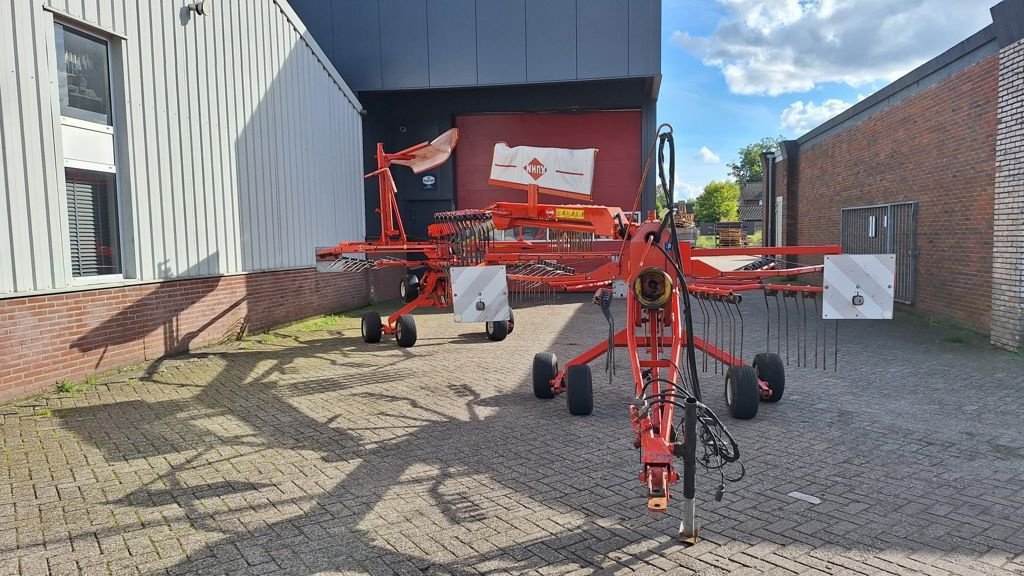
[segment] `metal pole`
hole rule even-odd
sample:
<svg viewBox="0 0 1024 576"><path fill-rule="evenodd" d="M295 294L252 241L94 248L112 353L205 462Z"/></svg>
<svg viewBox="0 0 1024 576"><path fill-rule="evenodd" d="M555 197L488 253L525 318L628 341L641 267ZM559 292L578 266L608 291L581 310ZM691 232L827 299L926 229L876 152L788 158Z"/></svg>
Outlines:
<svg viewBox="0 0 1024 576"><path fill-rule="evenodd" d="M684 420L683 487L683 516L679 530L679 538L690 543L696 543L698 534L695 518L695 485L696 463L696 441L697 400L692 397L685 399Z"/></svg>

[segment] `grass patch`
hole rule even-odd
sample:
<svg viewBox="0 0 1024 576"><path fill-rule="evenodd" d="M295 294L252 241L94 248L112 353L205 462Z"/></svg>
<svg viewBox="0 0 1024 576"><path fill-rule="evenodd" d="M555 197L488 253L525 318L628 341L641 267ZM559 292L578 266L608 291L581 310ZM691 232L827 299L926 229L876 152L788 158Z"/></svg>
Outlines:
<svg viewBox="0 0 1024 576"><path fill-rule="evenodd" d="M76 383L66 378L59 381L56 387L58 393L73 395L81 393L88 389L96 386L98 382L98 378L94 375L90 375L84 379L81 383Z"/></svg>
<svg viewBox="0 0 1024 576"><path fill-rule="evenodd" d="M695 246L697 248L713 248L717 247L717 237L713 235L702 235L698 237Z"/></svg>
<svg viewBox="0 0 1024 576"><path fill-rule="evenodd" d="M299 331L319 331L328 330L336 327L342 321L350 317L343 314L328 314L322 316L316 317L299 323L293 326L293 329Z"/></svg>
<svg viewBox="0 0 1024 576"><path fill-rule="evenodd" d="M268 345L274 343L277 339L276 335L270 332L264 332L256 337L256 341L261 344Z"/></svg>
<svg viewBox="0 0 1024 576"><path fill-rule="evenodd" d="M965 344L980 340L982 335L954 321L932 317L928 319L928 327L941 335L941 341L954 344Z"/></svg>
<svg viewBox="0 0 1024 576"><path fill-rule="evenodd" d="M718 246L717 234L708 234L699 236L694 247L697 248L717 248ZM746 236L746 246L760 246L763 239L763 232L759 230L754 233Z"/></svg>
<svg viewBox="0 0 1024 576"><path fill-rule="evenodd" d="M73 382L67 379L61 379L57 384L57 391L62 394L73 394L77 393L79 389L77 385Z"/></svg>

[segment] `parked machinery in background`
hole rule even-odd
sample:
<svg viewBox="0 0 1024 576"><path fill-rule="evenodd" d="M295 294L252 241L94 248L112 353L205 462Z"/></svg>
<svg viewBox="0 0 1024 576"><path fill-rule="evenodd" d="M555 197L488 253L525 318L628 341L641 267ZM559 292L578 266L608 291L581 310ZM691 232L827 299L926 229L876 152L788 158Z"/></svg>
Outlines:
<svg viewBox="0 0 1024 576"><path fill-rule="evenodd" d="M426 241L409 241L398 208L391 165L404 165L419 173L445 163L458 143L459 132L454 128L434 139L395 153L386 153L378 142L376 154L378 169L365 177L378 177L381 238L363 242L345 242L315 252L319 268L325 271L356 271L397 266L421 270L419 274L406 273L398 290L405 305L384 320L373 310L362 317L362 335L365 342L379 342L383 335L393 335L400 347L414 346L418 336L413 311L420 307L453 308L456 323L482 322L490 340L503 341L515 326L509 298L551 293L555 291L594 289L586 274L578 274L574 265L583 263L592 268L616 258L616 244L602 249L594 247L595 236L616 240L623 239L633 225L620 209L585 204L569 205L540 203L540 194L589 202L597 149L573 150L531 147L510 147L502 142L496 144L489 183L526 192L527 203L499 202L485 208L435 213ZM551 231L540 240L524 238L524 229ZM496 240L495 231L510 231L514 238Z"/></svg>

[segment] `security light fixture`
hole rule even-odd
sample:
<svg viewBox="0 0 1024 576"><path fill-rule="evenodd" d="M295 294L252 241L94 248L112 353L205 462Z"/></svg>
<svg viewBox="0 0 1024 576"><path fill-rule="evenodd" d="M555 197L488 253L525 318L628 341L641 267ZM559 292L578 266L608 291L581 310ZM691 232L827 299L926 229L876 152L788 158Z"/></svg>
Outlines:
<svg viewBox="0 0 1024 576"><path fill-rule="evenodd" d="M210 9L209 2L203 1L199 1L195 2L188 3L188 9L198 15L203 16L210 14Z"/></svg>

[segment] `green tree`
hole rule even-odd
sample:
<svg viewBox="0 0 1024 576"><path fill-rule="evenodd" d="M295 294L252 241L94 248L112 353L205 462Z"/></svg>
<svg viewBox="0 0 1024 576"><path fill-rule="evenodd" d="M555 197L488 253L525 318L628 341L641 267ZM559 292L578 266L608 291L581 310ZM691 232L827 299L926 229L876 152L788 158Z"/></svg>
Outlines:
<svg viewBox="0 0 1024 576"><path fill-rule="evenodd" d="M727 181L712 181L705 186L702 193L696 198L694 210L697 222L709 222L732 221L738 219L738 206L740 195L740 188L735 182Z"/></svg>
<svg viewBox="0 0 1024 576"><path fill-rule="evenodd" d="M739 158L737 162L728 164L733 176L738 183L753 182L760 182L762 178L762 171L761 156L762 152L778 151L780 142L784 139L781 135L777 137L766 137L757 142L747 145L738 151Z"/></svg>
<svg viewBox="0 0 1024 576"><path fill-rule="evenodd" d="M666 199L664 195L664 191L662 185L657 183L656 188L656 214L658 218L661 218L664 213L666 209Z"/></svg>

